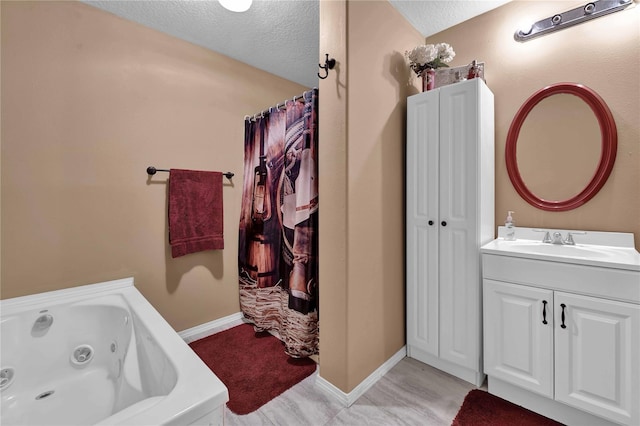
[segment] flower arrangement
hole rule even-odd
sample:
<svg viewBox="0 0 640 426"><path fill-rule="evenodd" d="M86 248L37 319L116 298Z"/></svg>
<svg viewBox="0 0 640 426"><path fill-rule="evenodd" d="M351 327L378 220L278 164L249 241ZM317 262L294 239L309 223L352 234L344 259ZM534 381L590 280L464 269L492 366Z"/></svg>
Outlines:
<svg viewBox="0 0 640 426"><path fill-rule="evenodd" d="M451 61L455 57L455 53L452 47L446 43L440 43L436 44L420 45L410 50L405 52L405 56L409 62L410 67L419 77L426 69L436 69L440 67L448 67L447 63Z"/></svg>

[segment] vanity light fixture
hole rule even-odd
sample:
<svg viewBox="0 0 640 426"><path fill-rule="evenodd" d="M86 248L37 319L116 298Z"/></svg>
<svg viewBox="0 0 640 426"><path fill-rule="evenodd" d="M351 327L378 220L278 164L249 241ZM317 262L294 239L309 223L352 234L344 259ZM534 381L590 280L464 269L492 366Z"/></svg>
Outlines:
<svg viewBox="0 0 640 426"><path fill-rule="evenodd" d="M515 41L524 42L534 38L597 18L612 13L622 10L631 5L634 0L598 0L587 3L583 6L576 8L570 10L536 22L528 27L516 30L514 37Z"/></svg>
<svg viewBox="0 0 640 426"><path fill-rule="evenodd" d="M236 12L244 12L248 10L251 6L253 0L218 0L221 5L225 8L231 11Z"/></svg>

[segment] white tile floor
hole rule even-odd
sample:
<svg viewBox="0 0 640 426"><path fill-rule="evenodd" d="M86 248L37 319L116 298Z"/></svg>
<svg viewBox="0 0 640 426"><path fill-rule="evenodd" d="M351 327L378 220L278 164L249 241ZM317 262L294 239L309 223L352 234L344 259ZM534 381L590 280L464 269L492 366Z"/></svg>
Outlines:
<svg viewBox="0 0 640 426"><path fill-rule="evenodd" d="M254 412L240 417L226 408L225 425L251 426L256 425L300 426L369 425L450 425L468 392L476 386L410 358L404 358L349 408L345 407L315 385L316 374L309 377Z"/></svg>

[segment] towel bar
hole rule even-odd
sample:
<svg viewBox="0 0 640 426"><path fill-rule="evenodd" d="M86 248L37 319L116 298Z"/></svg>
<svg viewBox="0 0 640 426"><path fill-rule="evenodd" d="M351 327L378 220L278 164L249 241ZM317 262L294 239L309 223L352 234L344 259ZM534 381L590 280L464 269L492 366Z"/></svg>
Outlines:
<svg viewBox="0 0 640 426"><path fill-rule="evenodd" d="M168 172L171 170L167 169L159 169L153 166L149 166L146 170L148 175L155 175L157 171L158 172ZM222 174L228 179L231 179L234 175L234 173L230 172L226 172Z"/></svg>

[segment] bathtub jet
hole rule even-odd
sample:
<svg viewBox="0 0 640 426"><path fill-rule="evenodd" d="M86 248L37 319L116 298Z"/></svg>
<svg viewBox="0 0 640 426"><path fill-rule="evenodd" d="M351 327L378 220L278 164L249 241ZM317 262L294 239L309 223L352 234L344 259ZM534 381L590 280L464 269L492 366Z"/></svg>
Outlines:
<svg viewBox="0 0 640 426"><path fill-rule="evenodd" d="M32 327L31 332L32 337L38 337L42 336L46 334L53 323L54 319L52 315L48 314L41 314L35 321ZM43 311L39 313L47 312Z"/></svg>

